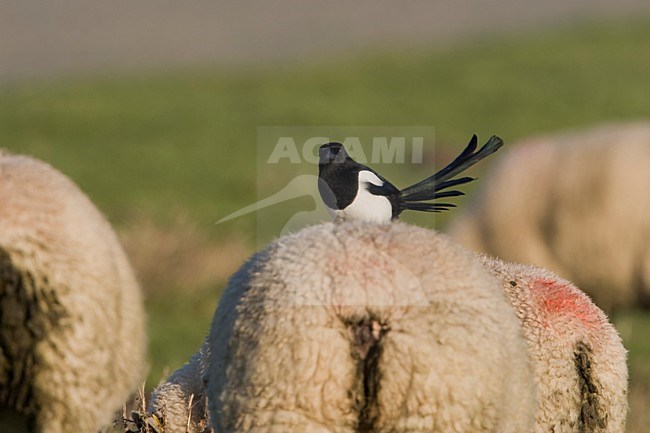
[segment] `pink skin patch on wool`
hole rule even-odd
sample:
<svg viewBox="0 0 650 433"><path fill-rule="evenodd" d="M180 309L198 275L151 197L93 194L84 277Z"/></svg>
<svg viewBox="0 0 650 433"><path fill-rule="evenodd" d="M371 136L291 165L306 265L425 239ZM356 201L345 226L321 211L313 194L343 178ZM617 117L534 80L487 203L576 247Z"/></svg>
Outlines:
<svg viewBox="0 0 650 433"><path fill-rule="evenodd" d="M579 320L585 327L592 328L598 326L602 320L602 316L597 307L595 307L588 297L570 284L551 279L540 278L532 280L532 290L539 303L541 308L546 312L548 316L556 318L560 316L564 317L566 321Z"/></svg>

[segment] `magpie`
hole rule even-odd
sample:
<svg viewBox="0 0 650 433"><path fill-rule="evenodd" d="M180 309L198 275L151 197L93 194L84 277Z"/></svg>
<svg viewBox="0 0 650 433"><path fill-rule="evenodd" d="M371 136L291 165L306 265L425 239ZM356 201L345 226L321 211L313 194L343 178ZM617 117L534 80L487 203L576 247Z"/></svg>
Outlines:
<svg viewBox="0 0 650 433"><path fill-rule="evenodd" d="M498 150L504 143L498 136L492 136L485 145L476 151L478 138L474 134L465 149L448 165L431 176L402 190L399 189L371 168L357 162L350 157L341 143L333 142L322 145L319 149L319 170L318 189L329 213L338 221L362 221L380 223L387 223L398 218L404 210L411 210L427 212L440 212L456 206L451 203L430 202L433 200L464 195L461 191L449 188L468 183L476 179L470 177L452 178Z"/></svg>

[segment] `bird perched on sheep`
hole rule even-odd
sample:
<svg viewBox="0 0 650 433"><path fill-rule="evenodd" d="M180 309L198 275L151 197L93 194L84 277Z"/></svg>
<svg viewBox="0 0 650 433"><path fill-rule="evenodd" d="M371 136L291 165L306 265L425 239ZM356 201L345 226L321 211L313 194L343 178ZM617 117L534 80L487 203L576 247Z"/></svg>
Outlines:
<svg viewBox="0 0 650 433"><path fill-rule="evenodd" d="M539 408L537 413L535 433L553 432L558 433L624 433L628 406L627 401L628 372L626 362L626 351L617 332L602 311L592 303L589 297L569 282L546 270L527 265L505 263L501 260L485 256L481 258L485 265L501 282L503 290L507 293L521 321L533 362L538 391Z"/></svg>
<svg viewBox="0 0 650 433"><path fill-rule="evenodd" d="M521 327L498 282L471 253L455 245L451 240L432 231L397 222L387 225L352 223L318 225L279 239L250 259L230 280L215 314L205 346L204 380L212 426L216 432L437 432L525 432L533 429L536 404L532 371Z"/></svg>
<svg viewBox="0 0 650 433"><path fill-rule="evenodd" d="M449 230L450 234L467 247L512 261L528 263L546 268L573 282L593 297L597 305L608 311L633 306L650 307L650 173L650 122L604 126L581 132L526 140L512 149L484 179L476 196L465 212L458 216Z"/></svg>
<svg viewBox="0 0 650 433"><path fill-rule="evenodd" d="M140 291L131 268L112 228L90 201L70 179L41 161L0 151L0 409L0 431L18 416L26 423L29 431L43 433L93 432L109 421L143 377L145 356L144 314Z"/></svg>

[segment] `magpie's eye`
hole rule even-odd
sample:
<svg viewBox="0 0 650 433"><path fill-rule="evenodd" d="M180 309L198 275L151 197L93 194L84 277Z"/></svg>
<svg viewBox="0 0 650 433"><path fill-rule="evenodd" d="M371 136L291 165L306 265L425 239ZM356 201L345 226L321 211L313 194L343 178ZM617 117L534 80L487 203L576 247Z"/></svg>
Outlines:
<svg viewBox="0 0 650 433"><path fill-rule="evenodd" d="M341 148L331 148L330 151L333 155L337 155L339 153L340 149Z"/></svg>

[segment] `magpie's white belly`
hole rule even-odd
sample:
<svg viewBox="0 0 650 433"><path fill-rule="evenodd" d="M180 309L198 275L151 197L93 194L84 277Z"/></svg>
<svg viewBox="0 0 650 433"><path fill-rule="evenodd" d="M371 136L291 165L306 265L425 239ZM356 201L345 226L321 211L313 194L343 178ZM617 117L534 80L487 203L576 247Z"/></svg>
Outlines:
<svg viewBox="0 0 650 433"><path fill-rule="evenodd" d="M388 199L383 196L378 196L371 194L363 187L359 192L353 203L343 210L339 210L339 217L346 221L361 221L379 223L390 223L392 216L392 207Z"/></svg>
<svg viewBox="0 0 650 433"><path fill-rule="evenodd" d="M361 221L377 223L389 223L392 218L392 206L389 200L385 196L373 195L365 188L368 181L367 176L360 176L357 195L354 200L350 205L343 209L338 210L327 208L329 212L334 218L346 221ZM377 177L376 181L383 183ZM373 178L371 182L376 184Z"/></svg>

